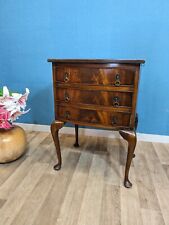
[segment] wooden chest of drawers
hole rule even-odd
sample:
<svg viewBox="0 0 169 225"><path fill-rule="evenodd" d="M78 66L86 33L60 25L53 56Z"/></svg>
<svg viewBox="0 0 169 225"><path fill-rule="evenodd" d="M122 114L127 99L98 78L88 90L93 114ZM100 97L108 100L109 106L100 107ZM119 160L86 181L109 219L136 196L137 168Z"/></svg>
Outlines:
<svg viewBox="0 0 169 225"><path fill-rule="evenodd" d="M75 124L76 140L74 147L78 147L78 125L100 128L105 128L114 130L118 130L123 138L128 141L128 153L126 163L124 182L125 187L131 187L132 185L128 178L131 162L133 157L136 144L136 130L138 118L136 114L136 107L138 87L140 64L144 63L144 60L74 60L66 59L62 60L54 59L48 59L48 62L52 62L55 111L55 120L51 125L51 130L55 145L58 158L58 163L54 167L54 169L59 170L62 162L58 135L59 129L63 127L64 123L69 122Z"/></svg>

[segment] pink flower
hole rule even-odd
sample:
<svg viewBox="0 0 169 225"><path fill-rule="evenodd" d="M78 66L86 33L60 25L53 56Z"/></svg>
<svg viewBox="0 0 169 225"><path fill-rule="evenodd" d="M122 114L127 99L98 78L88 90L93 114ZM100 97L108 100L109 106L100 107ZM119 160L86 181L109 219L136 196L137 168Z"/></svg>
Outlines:
<svg viewBox="0 0 169 225"><path fill-rule="evenodd" d="M30 110L25 111L26 106L26 102L29 94L30 93L28 88L26 88L26 90L25 94L13 93L10 96L10 93L7 87L3 87L3 96L0 97L0 129L9 129L12 127L12 123L20 116L28 112Z"/></svg>
<svg viewBox="0 0 169 225"><path fill-rule="evenodd" d="M18 102L20 106L20 107L24 109L26 107L26 103L29 93L29 89L26 88L26 93L21 96L18 101Z"/></svg>
<svg viewBox="0 0 169 225"><path fill-rule="evenodd" d="M0 108L0 120L8 120L10 117L10 112L9 112L5 109L4 108Z"/></svg>
<svg viewBox="0 0 169 225"><path fill-rule="evenodd" d="M0 121L0 129L8 129L12 128L12 125L8 122L10 121Z"/></svg>
<svg viewBox="0 0 169 225"><path fill-rule="evenodd" d="M4 108L0 108L0 128L3 129L1 128L6 129L10 129L12 126L9 122L8 120L10 119L10 112L9 112L5 109Z"/></svg>
<svg viewBox="0 0 169 225"><path fill-rule="evenodd" d="M20 111L16 111L16 112L12 114L10 118L11 122L15 121L21 114L22 116L22 112Z"/></svg>

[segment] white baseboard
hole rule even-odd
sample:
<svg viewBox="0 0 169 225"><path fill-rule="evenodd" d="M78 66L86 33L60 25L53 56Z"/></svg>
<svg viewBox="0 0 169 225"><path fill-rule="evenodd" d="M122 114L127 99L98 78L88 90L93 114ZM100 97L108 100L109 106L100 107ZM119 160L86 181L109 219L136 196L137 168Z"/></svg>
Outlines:
<svg viewBox="0 0 169 225"><path fill-rule="evenodd" d="M118 132L108 130L92 129L84 128L80 128L79 130L79 134L82 134L88 136L96 136L114 138L120 138L120 136ZM169 143L169 136L161 135L149 134L137 133L137 139L140 141L152 142ZM50 126L48 125L30 124L22 123L16 123L16 125L18 125L24 128L25 130L30 131L37 131L46 132L50 132ZM60 131L60 133L69 134L73 134L74 132L74 127L63 127Z"/></svg>

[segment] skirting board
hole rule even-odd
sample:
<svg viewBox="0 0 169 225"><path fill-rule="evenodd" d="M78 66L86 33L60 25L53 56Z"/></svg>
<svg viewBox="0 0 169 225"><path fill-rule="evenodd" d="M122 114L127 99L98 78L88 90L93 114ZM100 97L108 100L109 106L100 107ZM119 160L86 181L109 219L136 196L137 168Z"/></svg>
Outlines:
<svg viewBox="0 0 169 225"><path fill-rule="evenodd" d="M96 136L114 138L121 138L118 132L114 131L113 132L109 130L93 129L83 128L79 128L79 134L82 134L88 136ZM159 135L149 134L137 133L137 139L140 141L152 142L169 143L169 136ZM24 128L25 130L30 131L37 131L46 132L50 132L50 126L48 125L29 124L24 123L16 123L16 125L18 125ZM73 134L74 132L74 127L63 127L60 131L60 133L69 134Z"/></svg>

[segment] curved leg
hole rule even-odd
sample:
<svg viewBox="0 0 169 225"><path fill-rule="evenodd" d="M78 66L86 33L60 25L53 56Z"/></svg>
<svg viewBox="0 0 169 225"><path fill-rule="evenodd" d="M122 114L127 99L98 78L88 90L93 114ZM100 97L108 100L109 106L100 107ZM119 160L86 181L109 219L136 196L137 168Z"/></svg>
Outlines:
<svg viewBox="0 0 169 225"><path fill-rule="evenodd" d="M135 132L137 130L138 122L138 113L136 113L135 120ZM135 154L133 154L133 158L135 158Z"/></svg>
<svg viewBox="0 0 169 225"><path fill-rule="evenodd" d="M54 167L55 170L60 170L61 168L62 161L60 147L59 139L58 132L59 134L59 129L61 129L63 127L64 123L65 122L58 121L54 121L51 125L51 131L52 135L55 145L57 155L58 159L58 162Z"/></svg>
<svg viewBox="0 0 169 225"><path fill-rule="evenodd" d="M74 147L79 147L78 138L78 126L79 125L75 124L75 142Z"/></svg>
<svg viewBox="0 0 169 225"><path fill-rule="evenodd" d="M121 130L123 131L119 131L120 135L128 142L128 151L126 165L125 170L124 185L126 188L130 188L132 185L132 184L129 180L128 175L129 177L129 172L131 164L132 159L134 155L135 146L136 146L137 139L135 131L129 131Z"/></svg>
<svg viewBox="0 0 169 225"><path fill-rule="evenodd" d="M138 113L136 113L135 120L135 130L137 130L138 122Z"/></svg>

